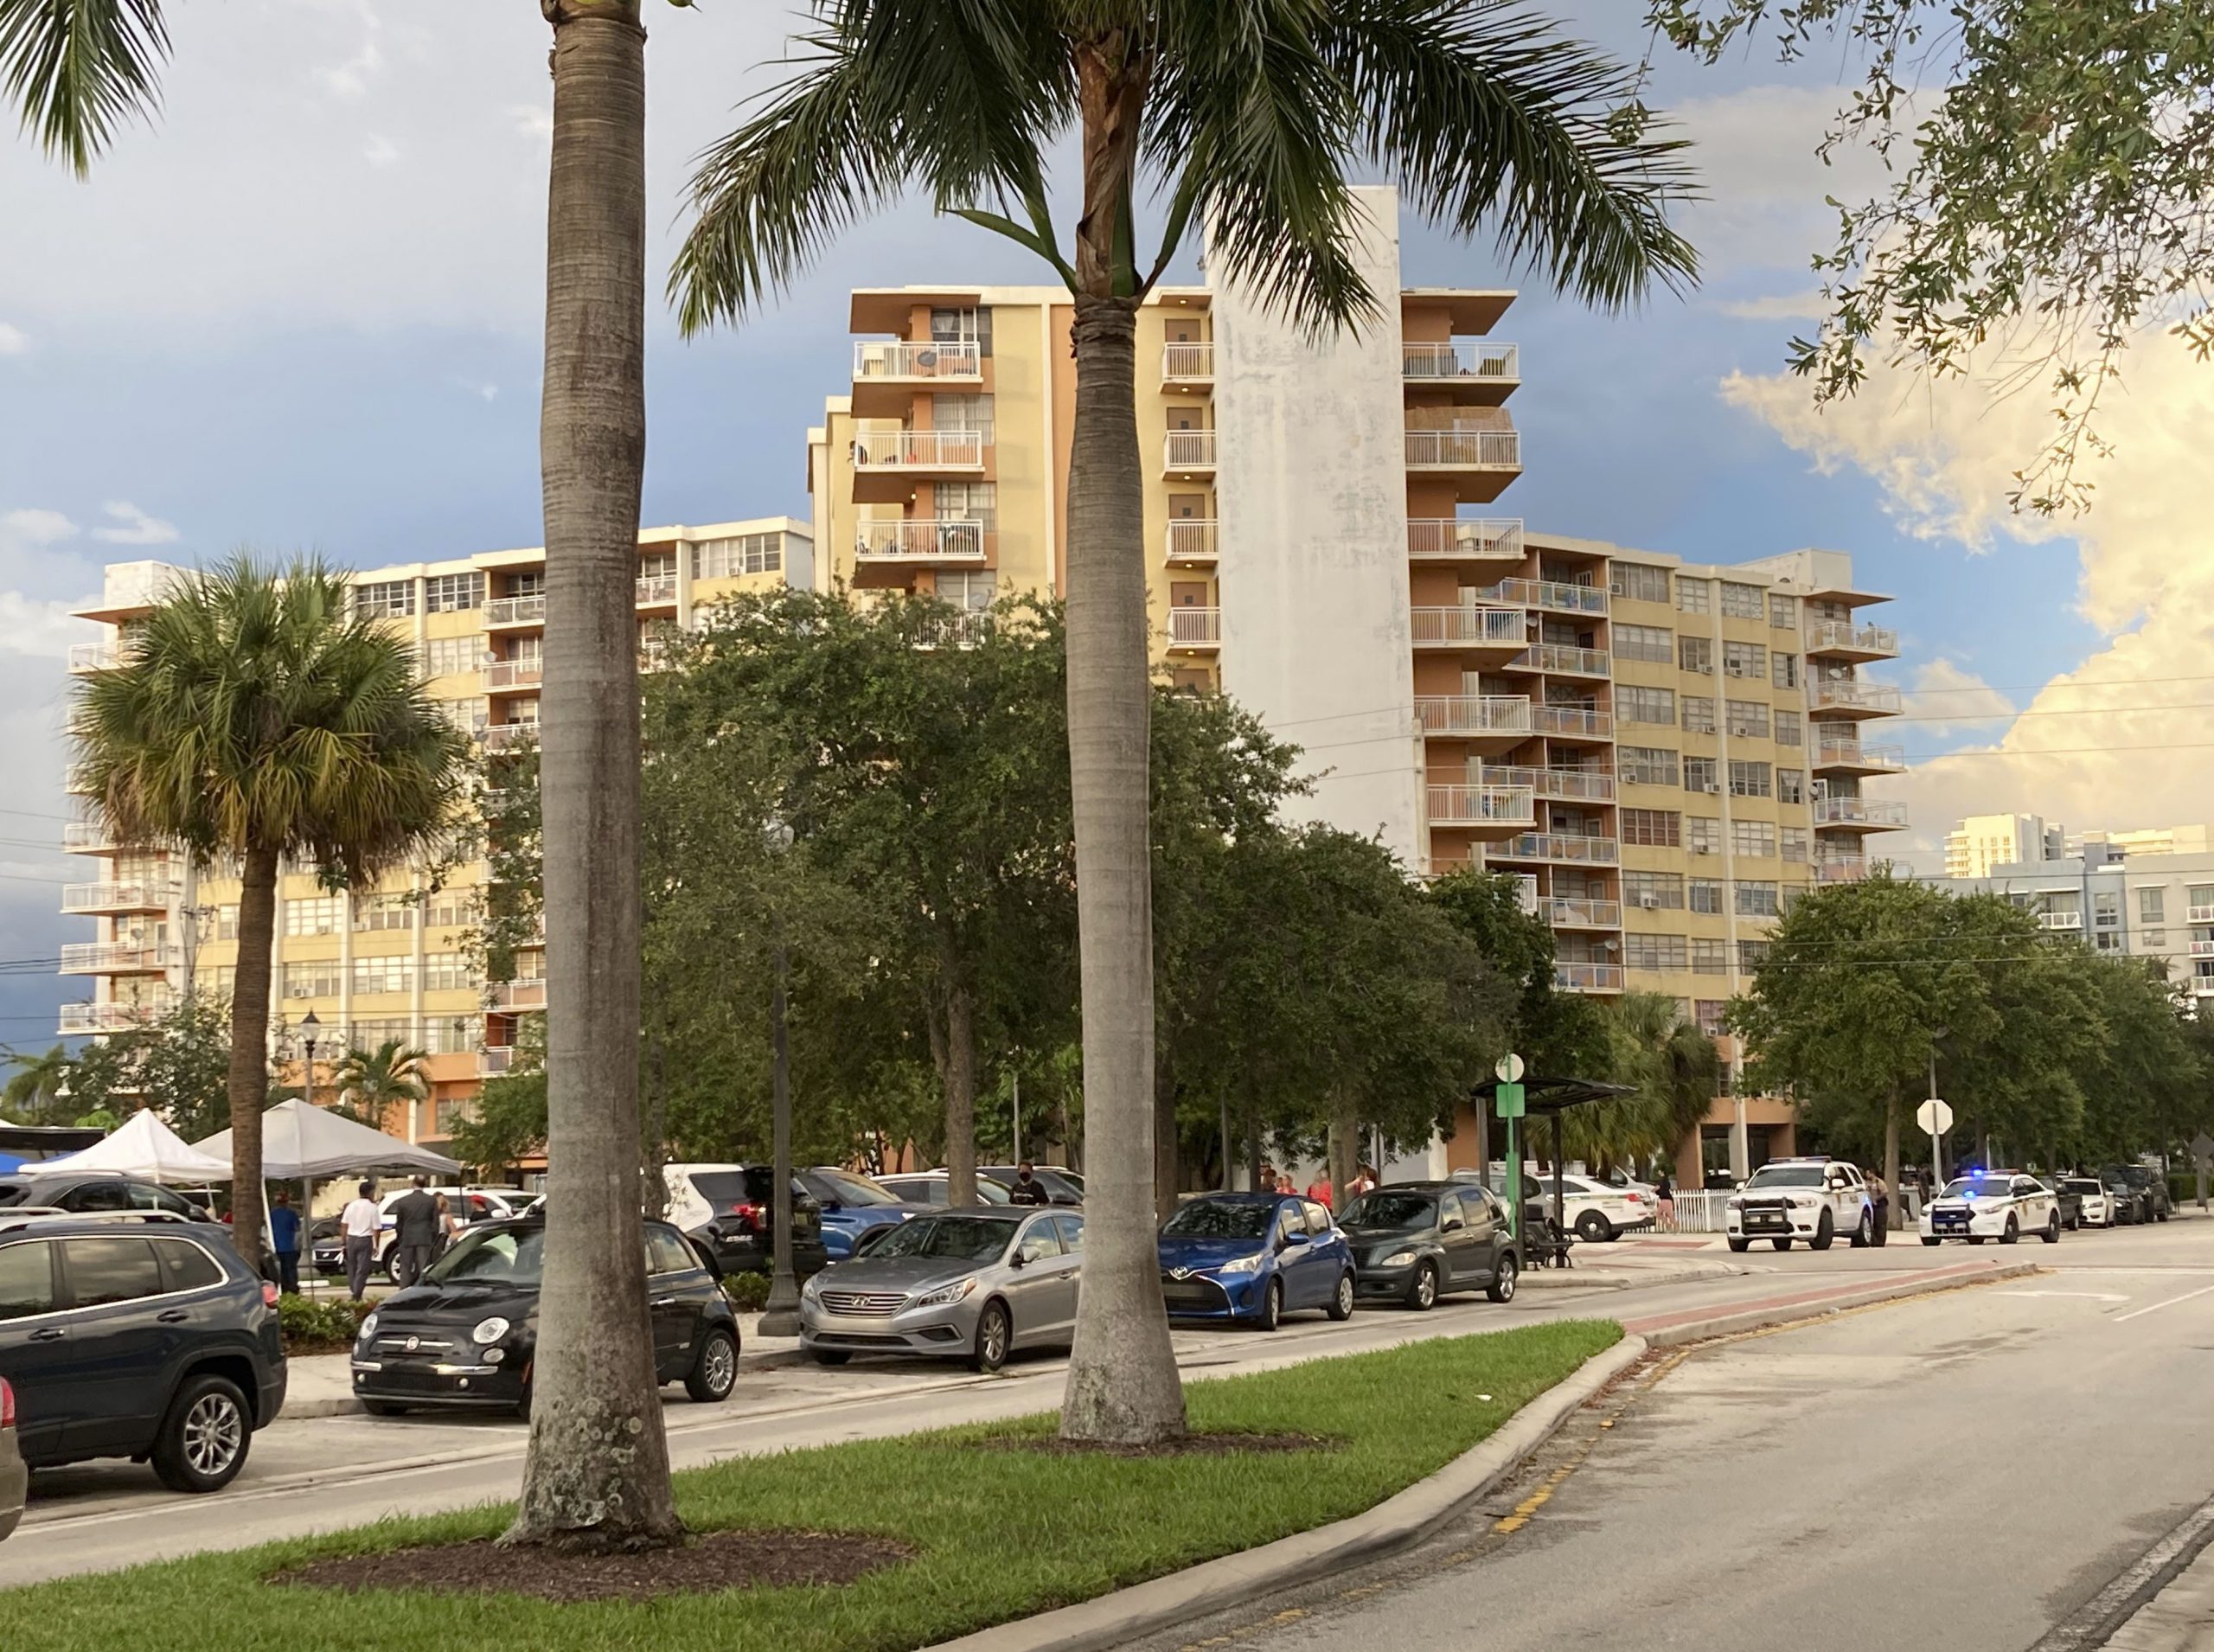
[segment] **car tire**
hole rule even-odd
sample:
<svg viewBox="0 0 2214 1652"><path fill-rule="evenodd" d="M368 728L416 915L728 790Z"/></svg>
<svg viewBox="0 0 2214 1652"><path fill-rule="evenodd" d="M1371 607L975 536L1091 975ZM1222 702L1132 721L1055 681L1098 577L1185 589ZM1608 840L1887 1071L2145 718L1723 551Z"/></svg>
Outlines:
<svg viewBox="0 0 2214 1652"><path fill-rule="evenodd" d="M248 1456L253 1428L253 1411L240 1388L227 1379L210 1373L191 1377L180 1386L161 1424L150 1457L157 1478L172 1491L197 1494L210 1493L227 1485L241 1470Z"/></svg>
<svg viewBox="0 0 2214 1652"><path fill-rule="evenodd" d="M1616 1231L1605 1215L1597 1210L1587 1210L1577 1219L1573 1227L1578 1238L1585 1243L1597 1243L1610 1241L1616 1237Z"/></svg>
<svg viewBox="0 0 2214 1652"><path fill-rule="evenodd" d="M1355 1295L1354 1275L1350 1270L1341 1274L1335 1291L1327 1309L1328 1317L1334 1322L1343 1322L1350 1319L1354 1310Z"/></svg>
<svg viewBox="0 0 2214 1652"><path fill-rule="evenodd" d="M1864 1209L1849 1241L1850 1248L1869 1248L1874 1242L1873 1212Z"/></svg>
<svg viewBox="0 0 2214 1652"><path fill-rule="evenodd" d="M1519 1280L1519 1261L1510 1252L1499 1258L1492 1282L1487 1288L1487 1297L1494 1303L1507 1303L1513 1300Z"/></svg>
<svg viewBox="0 0 2214 1652"><path fill-rule="evenodd" d="M1726 1240L1731 1252L1743 1253L1749 1249L1750 1242L1749 1239L1739 1237L1731 1237Z"/></svg>
<svg viewBox="0 0 2214 1652"><path fill-rule="evenodd" d="M1273 1333L1280 1328L1283 1309L1283 1290L1280 1280L1271 1279L1264 1290L1263 1304L1256 1322L1257 1328L1264 1332Z"/></svg>
<svg viewBox="0 0 2214 1652"><path fill-rule="evenodd" d="M688 1393L693 1400L703 1403L720 1403L727 1399L734 1389L739 1368L739 1350L736 1338L725 1328L713 1327L701 1340L692 1367L683 1380Z"/></svg>
<svg viewBox="0 0 2214 1652"><path fill-rule="evenodd" d="M1419 1312L1428 1311L1435 1306L1438 1295L1438 1271L1431 1262L1424 1260L1418 1263L1405 1300L1409 1309Z"/></svg>
<svg viewBox="0 0 2214 1652"><path fill-rule="evenodd" d="M990 1373L1004 1367L1011 1341L1011 1321L1006 1306L998 1301L988 1302L980 1315L969 1364L978 1373Z"/></svg>
<svg viewBox="0 0 2214 1652"><path fill-rule="evenodd" d="M850 1361L850 1351L828 1348L816 1348L809 1351L812 1358L819 1365L834 1367L845 1366Z"/></svg>
<svg viewBox="0 0 2214 1652"><path fill-rule="evenodd" d="M1967 1242L1972 1245L1981 1245L1985 1241L1987 1236L1971 1234L1967 1236Z"/></svg>
<svg viewBox="0 0 2214 1652"><path fill-rule="evenodd" d="M1937 1237L1930 1236L1923 1236L1920 1241L1925 1247L1937 1247L1942 1242Z"/></svg>
<svg viewBox="0 0 2214 1652"><path fill-rule="evenodd" d="M407 1408L402 1405L379 1399L363 1399L359 1402L366 1413L373 1417L387 1418L401 1416L406 1414Z"/></svg>
<svg viewBox="0 0 2214 1652"><path fill-rule="evenodd" d="M2000 1238L2000 1242L2003 1245L2012 1245L2018 1242L2019 1236L2019 1226L2014 1216L2011 1213L2007 1219L2005 1229Z"/></svg>
<svg viewBox="0 0 2214 1652"><path fill-rule="evenodd" d="M1811 1249L1819 1252L1825 1252L1831 1247L1834 1239L1833 1223L1831 1213L1827 1208L1819 1213L1816 1233L1808 1241Z"/></svg>
<svg viewBox="0 0 2214 1652"><path fill-rule="evenodd" d="M2040 1236L2044 1242L2049 1245L2059 1242L2062 1228L2057 1212L2049 1219L2047 1226Z"/></svg>
<svg viewBox="0 0 2214 1652"><path fill-rule="evenodd" d="M2169 1212L2165 1209L2156 1209L2154 1218L2157 1222L2164 1223L2169 1220Z"/></svg>
<svg viewBox="0 0 2214 1652"><path fill-rule="evenodd" d="M1788 1252L1792 1246L1793 1241L1791 1237L1777 1237L1771 1241L1774 1250L1780 1252Z"/></svg>

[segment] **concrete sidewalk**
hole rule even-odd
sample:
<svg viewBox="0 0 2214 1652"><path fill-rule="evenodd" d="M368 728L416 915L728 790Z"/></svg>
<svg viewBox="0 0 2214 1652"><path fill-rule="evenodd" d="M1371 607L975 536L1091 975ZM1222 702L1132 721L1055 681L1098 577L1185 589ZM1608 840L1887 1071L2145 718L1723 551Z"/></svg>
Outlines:
<svg viewBox="0 0 2214 1652"><path fill-rule="evenodd" d="M2129 1618L2105 1644L2109 1652L2214 1652L2214 1548L2209 1548Z"/></svg>

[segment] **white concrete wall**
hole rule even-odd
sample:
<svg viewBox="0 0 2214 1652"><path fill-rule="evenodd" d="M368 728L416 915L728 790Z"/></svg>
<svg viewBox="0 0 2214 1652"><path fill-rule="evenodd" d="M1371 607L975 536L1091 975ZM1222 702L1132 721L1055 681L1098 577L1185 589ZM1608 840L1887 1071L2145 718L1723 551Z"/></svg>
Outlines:
<svg viewBox="0 0 2214 1652"><path fill-rule="evenodd" d="M1217 479L1223 686L1283 739L1309 748L1302 770L1317 780L1313 796L1290 800L1287 813L1380 840L1417 870L1423 854L1418 747L1412 736L1412 678L1407 554L1404 400L1397 302L1400 284L1396 193L1386 187L1357 189L1368 221L1357 253L1363 273L1385 313L1365 332L1310 339L1215 274L1224 260L1209 259L1216 359Z"/></svg>

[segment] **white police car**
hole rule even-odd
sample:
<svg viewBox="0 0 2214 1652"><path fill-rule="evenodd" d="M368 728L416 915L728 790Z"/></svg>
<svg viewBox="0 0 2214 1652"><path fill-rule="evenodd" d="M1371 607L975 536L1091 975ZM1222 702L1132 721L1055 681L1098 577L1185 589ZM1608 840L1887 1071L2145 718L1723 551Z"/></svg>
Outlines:
<svg viewBox="0 0 2214 1652"><path fill-rule="evenodd" d="M1924 1245L1936 1245L1948 1239L1963 1239L1974 1245L1993 1238L2003 1244L2013 1244L2025 1233L2035 1233L2048 1244L2058 1243L2062 1229L2058 1202L2051 1189L2024 1172L1999 1169L1975 1173L1955 1179L1925 1208L1920 1219L1920 1234Z"/></svg>
<svg viewBox="0 0 2214 1652"><path fill-rule="evenodd" d="M1804 1240L1813 1250L1827 1250L1839 1233L1846 1235L1855 1248L1870 1244L1873 1234L1873 1204L1865 1182L1857 1167L1840 1160L1813 1156L1774 1159L1758 1168L1726 1203L1725 1233L1730 1250L1743 1252L1755 1239L1769 1239L1777 1251L1788 1250L1795 1240Z"/></svg>

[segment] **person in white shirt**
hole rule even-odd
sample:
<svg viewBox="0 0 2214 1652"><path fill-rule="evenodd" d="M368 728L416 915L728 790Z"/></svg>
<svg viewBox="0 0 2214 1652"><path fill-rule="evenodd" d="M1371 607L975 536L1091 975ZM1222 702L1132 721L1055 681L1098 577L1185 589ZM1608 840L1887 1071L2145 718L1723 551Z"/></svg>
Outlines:
<svg viewBox="0 0 2214 1652"><path fill-rule="evenodd" d="M359 1185L357 1196L344 1207L339 1220L345 1270L352 1299L358 1302L363 1298L374 1260L376 1244L382 1223L381 1211L374 1200L374 1183L365 1181Z"/></svg>

